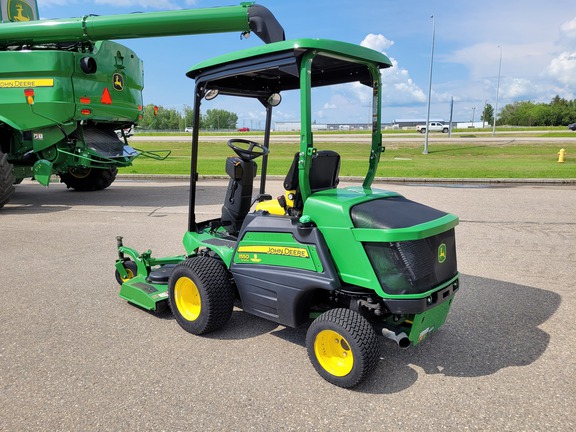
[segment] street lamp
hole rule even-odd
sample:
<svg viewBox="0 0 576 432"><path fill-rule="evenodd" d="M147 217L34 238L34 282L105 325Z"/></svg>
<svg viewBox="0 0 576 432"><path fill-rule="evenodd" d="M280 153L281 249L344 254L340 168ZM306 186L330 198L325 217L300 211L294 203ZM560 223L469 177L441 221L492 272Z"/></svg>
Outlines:
<svg viewBox="0 0 576 432"><path fill-rule="evenodd" d="M500 50L499 64L498 73L497 88L496 101L493 118L493 136L495 136L496 124L496 119L498 107L499 95L500 80L501 74L502 52L502 50L501 46L497 46Z"/></svg>
<svg viewBox="0 0 576 432"><path fill-rule="evenodd" d="M475 113L476 107L473 107L472 110L473 110L472 119L472 127L474 127L474 123Z"/></svg>
<svg viewBox="0 0 576 432"><path fill-rule="evenodd" d="M435 24L434 15L431 15L432 23L432 43L430 64L429 83L428 101L427 110L427 116L425 134L425 142L424 147L423 154L428 154L428 140L429 134L430 112L431 94L432 82L433 62L434 52L435 30Z"/></svg>

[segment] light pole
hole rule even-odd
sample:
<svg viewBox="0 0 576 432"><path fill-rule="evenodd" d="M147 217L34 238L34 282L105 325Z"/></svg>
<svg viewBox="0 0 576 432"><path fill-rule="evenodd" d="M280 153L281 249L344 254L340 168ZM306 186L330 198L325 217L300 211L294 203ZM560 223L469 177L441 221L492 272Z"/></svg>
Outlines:
<svg viewBox="0 0 576 432"><path fill-rule="evenodd" d="M493 131L492 129L493 136L495 136L496 126L496 119L498 107L499 95L500 80L501 74L502 52L502 46L497 46L500 50L499 63L498 73L497 88L496 101L493 118Z"/></svg>
<svg viewBox="0 0 576 432"><path fill-rule="evenodd" d="M472 118L472 122L471 120L472 125L470 126L474 127L474 123L475 113L476 107L473 107L472 110L473 111Z"/></svg>
<svg viewBox="0 0 576 432"><path fill-rule="evenodd" d="M429 131L430 113L431 93L432 83L433 61L434 53L435 31L435 24L434 15L431 15L432 23L432 43L430 64L429 83L428 100L427 111L427 115L425 135L425 142L424 147L423 154L428 154L428 145Z"/></svg>

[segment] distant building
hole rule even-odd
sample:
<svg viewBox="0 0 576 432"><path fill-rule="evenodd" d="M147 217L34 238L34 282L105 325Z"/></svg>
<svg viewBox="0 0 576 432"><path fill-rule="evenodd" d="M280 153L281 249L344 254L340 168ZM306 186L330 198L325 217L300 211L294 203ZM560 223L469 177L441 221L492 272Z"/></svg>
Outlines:
<svg viewBox="0 0 576 432"><path fill-rule="evenodd" d="M312 124L312 131L335 130L345 131L354 130L370 130L372 125L365 123L335 123L333 124ZM274 131L286 132L291 131L300 131L300 122L286 122L278 121L275 122Z"/></svg>

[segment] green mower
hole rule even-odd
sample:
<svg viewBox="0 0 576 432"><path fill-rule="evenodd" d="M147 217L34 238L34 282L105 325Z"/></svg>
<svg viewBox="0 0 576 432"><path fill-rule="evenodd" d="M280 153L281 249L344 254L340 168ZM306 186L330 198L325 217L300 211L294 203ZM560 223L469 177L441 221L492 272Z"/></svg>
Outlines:
<svg viewBox="0 0 576 432"><path fill-rule="evenodd" d="M198 126L201 102L221 95L258 99L266 113L266 126L262 144L239 138L227 142L237 155L226 159L225 170L230 178L220 218L197 222L195 214L199 137L198 127L193 128L188 228L183 239L185 254L164 258L153 258L150 251L141 254L123 245L119 236L116 276L121 286L120 297L147 310L160 311L170 307L179 325L188 332L200 335L222 328L227 323L236 303L246 312L291 328L309 324L306 339L308 355L317 372L330 383L347 388L360 384L375 370L379 359L379 335L392 339L402 348L419 344L444 323L459 285L456 257L454 228L458 223L458 217L406 199L397 193L371 187L383 149L381 133L381 69L392 66L390 60L381 53L348 43L314 39L300 39L272 43L199 63L186 74L196 82L194 114ZM340 154L330 150L319 150L314 147L311 114L312 87L358 82L372 89L371 144L367 160L367 173L361 186L339 188ZM272 111L281 101L281 94L290 90L299 91L301 106L301 141L284 181L285 194L275 198L266 193L266 174L269 155ZM261 161L258 193L253 191L259 157Z"/></svg>

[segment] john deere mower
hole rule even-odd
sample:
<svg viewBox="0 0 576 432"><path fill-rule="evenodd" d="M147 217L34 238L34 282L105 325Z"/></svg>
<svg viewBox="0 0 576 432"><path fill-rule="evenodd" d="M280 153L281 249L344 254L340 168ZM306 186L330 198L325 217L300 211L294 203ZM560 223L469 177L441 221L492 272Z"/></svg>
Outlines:
<svg viewBox="0 0 576 432"><path fill-rule="evenodd" d="M201 62L186 74L196 82L194 113L197 126L202 102L223 95L259 100L267 115L263 143L233 138L227 143L236 154L226 159L223 168L230 178L220 217L199 222L195 215L198 174L199 128L193 128L188 228L183 239L185 254L155 259L149 251L141 254L123 245L119 236L116 276L121 286L119 297L150 311L162 311L169 305L181 328L198 336L225 327L236 303L243 311L289 327L309 325L306 338L307 351L314 368L328 382L347 388L361 383L376 369L379 358L378 334L394 340L402 349L422 342L443 325L459 286L454 231L458 217L410 200L394 192L371 187L383 149L381 135L381 69L392 66L387 56L360 46L328 40L302 39L277 42ZM311 109L312 88L354 82L371 88L373 105L371 120L371 144L366 158L367 170L362 185L338 188L341 155L334 151L314 148ZM285 193L276 198L266 193L267 164L275 149L269 147L273 110L288 91L299 91L301 111L301 141L284 181ZM258 158L261 162L258 190L254 191Z"/></svg>

